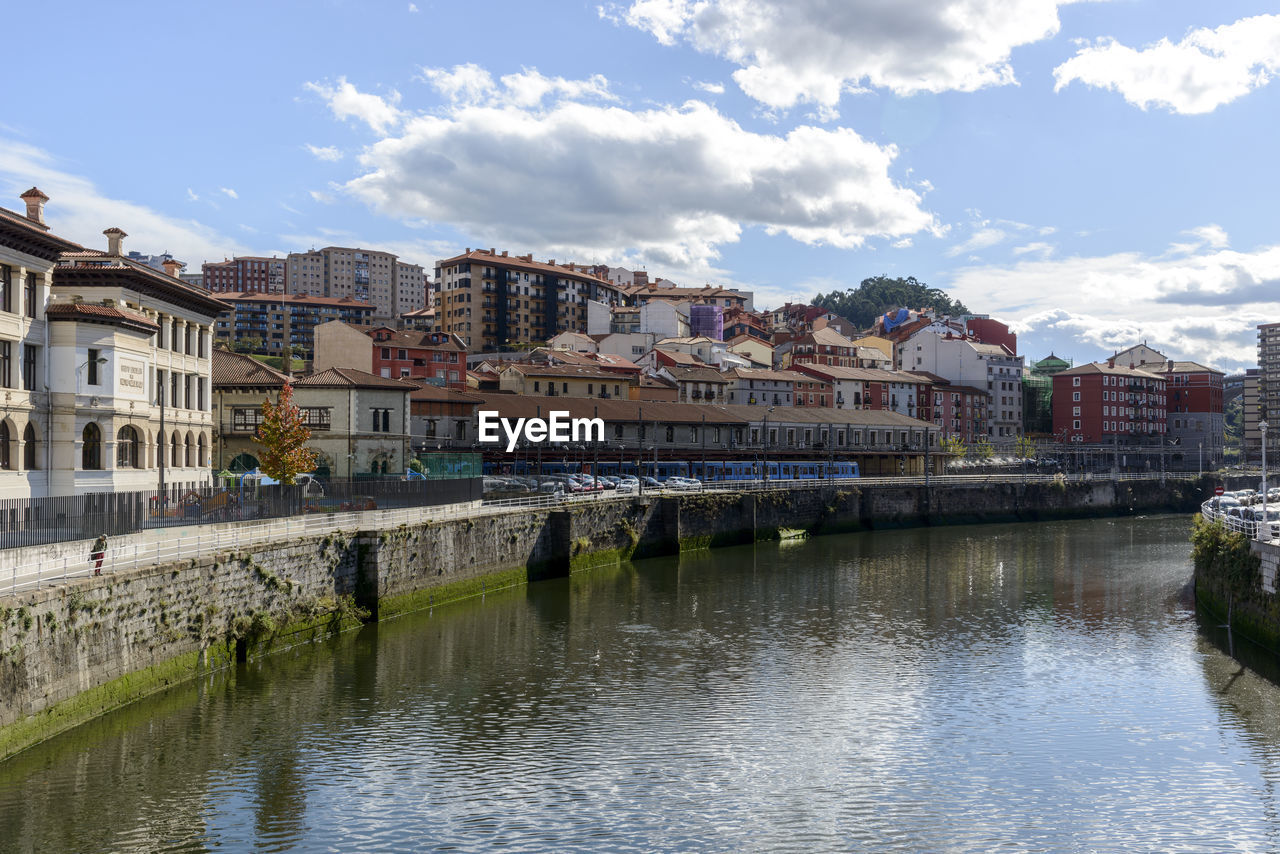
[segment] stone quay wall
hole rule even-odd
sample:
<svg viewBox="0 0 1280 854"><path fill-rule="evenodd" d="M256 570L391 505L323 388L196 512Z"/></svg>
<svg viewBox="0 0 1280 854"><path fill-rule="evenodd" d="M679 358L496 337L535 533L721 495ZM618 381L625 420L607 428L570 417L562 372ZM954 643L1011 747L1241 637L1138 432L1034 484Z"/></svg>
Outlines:
<svg viewBox="0 0 1280 854"><path fill-rule="evenodd" d="M102 713L200 673L390 616L501 588L621 560L791 536L901 526L1112 515L1143 512L1191 512L1213 491L1214 480L1195 481L1046 482L924 486L807 485L757 492L663 494L432 521L425 509L422 522L273 541L171 564L138 567L0 598L0 759Z"/></svg>

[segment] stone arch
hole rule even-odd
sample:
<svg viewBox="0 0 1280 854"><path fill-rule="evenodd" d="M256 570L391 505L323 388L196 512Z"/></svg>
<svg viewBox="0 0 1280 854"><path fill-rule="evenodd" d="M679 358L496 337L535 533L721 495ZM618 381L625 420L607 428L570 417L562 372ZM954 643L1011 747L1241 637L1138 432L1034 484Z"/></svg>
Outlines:
<svg viewBox="0 0 1280 854"><path fill-rule="evenodd" d="M39 431L34 421L28 421L23 434L22 453L24 470L32 471L40 469L40 460L39 453L40 449L39 436Z"/></svg>
<svg viewBox="0 0 1280 854"><path fill-rule="evenodd" d="M198 467L204 468L208 466L208 446L204 431L200 431L197 435L197 459L196 463Z"/></svg>
<svg viewBox="0 0 1280 854"><path fill-rule="evenodd" d="M86 470L99 470L103 469L102 456L102 433L100 427L94 422L88 422L82 430L81 443L81 469Z"/></svg>
<svg viewBox="0 0 1280 854"><path fill-rule="evenodd" d="M6 417L0 423L0 470L12 470L14 466L15 456L13 452L16 436L16 428L11 418Z"/></svg>
<svg viewBox="0 0 1280 854"><path fill-rule="evenodd" d="M184 445L184 459L185 467L191 468L196 465L194 457L194 435L189 431L185 434Z"/></svg>
<svg viewBox="0 0 1280 854"><path fill-rule="evenodd" d="M177 469L181 464L181 454L180 434L176 429L171 433L170 442L170 466Z"/></svg>
<svg viewBox="0 0 1280 854"><path fill-rule="evenodd" d="M241 473L256 470L259 466L259 460L253 455L247 452L242 452L234 457L230 462L228 466L228 470L234 473Z"/></svg>
<svg viewBox="0 0 1280 854"><path fill-rule="evenodd" d="M120 469L131 468L140 468L139 461L140 440L137 430L131 425L124 425L119 430L116 437L116 468Z"/></svg>

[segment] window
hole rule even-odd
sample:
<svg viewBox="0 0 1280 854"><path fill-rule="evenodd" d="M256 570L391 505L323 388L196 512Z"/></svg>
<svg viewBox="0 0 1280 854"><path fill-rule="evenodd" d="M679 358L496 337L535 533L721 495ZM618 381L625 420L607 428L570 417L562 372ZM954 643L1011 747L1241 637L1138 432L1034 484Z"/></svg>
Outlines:
<svg viewBox="0 0 1280 854"><path fill-rule="evenodd" d="M24 299L24 307L26 316L30 318L36 318L37 300L37 293L38 293L36 273L28 273L25 278Z"/></svg>
<svg viewBox="0 0 1280 854"><path fill-rule="evenodd" d="M10 341L0 341L0 387L11 388L12 349L12 345Z"/></svg>
<svg viewBox="0 0 1280 854"><path fill-rule="evenodd" d="M372 410L372 432L390 432L390 409L376 408Z"/></svg>
<svg viewBox="0 0 1280 854"><path fill-rule="evenodd" d="M1072 425L1073 430L1080 430L1080 420L1073 420Z"/></svg>
<svg viewBox="0 0 1280 854"><path fill-rule="evenodd" d="M36 389L36 371L38 347L28 344L23 344L23 351L22 376L23 384L23 388L30 391Z"/></svg>
<svg viewBox="0 0 1280 854"><path fill-rule="evenodd" d="M185 439L184 447L185 451L185 467L192 467L196 464L193 454L193 445L192 436L189 432Z"/></svg>
<svg viewBox="0 0 1280 854"><path fill-rule="evenodd" d="M82 462L81 469L86 470L98 470L102 469L101 454L101 431L95 423L90 422L82 430Z"/></svg>
<svg viewBox="0 0 1280 854"><path fill-rule="evenodd" d="M179 336L180 323L178 319L174 318L171 323L170 334L170 349L174 352L180 352L179 346L180 342L180 334Z"/></svg>
<svg viewBox="0 0 1280 854"><path fill-rule="evenodd" d="M7 470L12 469L11 450L11 432L7 421L0 423L0 469Z"/></svg>
<svg viewBox="0 0 1280 854"><path fill-rule="evenodd" d="M11 311L11 286L12 272L11 267L0 265L0 310L7 312Z"/></svg>
<svg viewBox="0 0 1280 854"><path fill-rule="evenodd" d="M23 466L25 470L32 471L37 469L37 433L33 424L29 422L25 428L23 440Z"/></svg>
<svg viewBox="0 0 1280 854"><path fill-rule="evenodd" d="M99 373L98 369L99 349L88 348L87 377L86 381L88 385L100 385Z"/></svg>
<svg viewBox="0 0 1280 854"><path fill-rule="evenodd" d="M176 431L172 434L171 441L171 466L175 467L179 467L180 463L180 446L178 433Z"/></svg>
<svg viewBox="0 0 1280 854"><path fill-rule="evenodd" d="M137 431L131 426L126 425L118 431L116 448L117 452L116 468L138 468L138 455L139 443Z"/></svg>
<svg viewBox="0 0 1280 854"><path fill-rule="evenodd" d="M1073 402L1079 402L1081 399L1081 392L1073 392L1073 396L1072 398Z"/></svg>
<svg viewBox="0 0 1280 854"><path fill-rule="evenodd" d="M1077 376L1072 378L1072 383L1073 387L1078 387L1081 385L1080 378Z"/></svg>
<svg viewBox="0 0 1280 854"><path fill-rule="evenodd" d="M674 427L670 426L667 426L665 432L665 440L668 444L674 442Z"/></svg>

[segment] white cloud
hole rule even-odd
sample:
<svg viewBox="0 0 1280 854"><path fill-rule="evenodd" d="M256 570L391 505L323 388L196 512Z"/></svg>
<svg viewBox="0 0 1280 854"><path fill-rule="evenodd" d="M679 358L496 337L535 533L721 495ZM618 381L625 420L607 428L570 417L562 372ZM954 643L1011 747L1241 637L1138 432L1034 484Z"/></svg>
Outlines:
<svg viewBox="0 0 1280 854"><path fill-rule="evenodd" d="M913 239L909 237L905 237L899 240L895 241L890 245L894 248L901 249L910 248L913 244Z"/></svg>
<svg viewBox="0 0 1280 854"><path fill-rule="evenodd" d="M693 84L694 88L715 95L720 95L724 93L725 89L724 85L721 83L698 81Z"/></svg>
<svg viewBox="0 0 1280 854"><path fill-rule="evenodd" d="M325 192L312 190L308 193L314 201L324 204L332 204L335 200L333 196Z"/></svg>
<svg viewBox="0 0 1280 854"><path fill-rule="evenodd" d="M382 134L388 132L399 124L402 117L400 110L395 105L399 103L400 95L394 89L385 97L359 91L343 77L339 77L335 87L324 83L308 82L303 87L323 97L336 119L355 118L361 120L377 133Z"/></svg>
<svg viewBox="0 0 1280 854"><path fill-rule="evenodd" d="M964 254L992 247L1004 241L1009 236L1005 231L997 228L984 227L978 229L966 240L947 249L945 253L948 257L954 257Z"/></svg>
<svg viewBox="0 0 1280 854"><path fill-rule="evenodd" d="M1014 247L1011 252L1015 257L1027 255L1038 255L1042 258L1046 258L1054 253L1055 249L1053 245L1046 242L1037 241L1022 246Z"/></svg>
<svg viewBox="0 0 1280 854"><path fill-rule="evenodd" d="M220 192L233 199L238 199L238 194L235 190L230 188L223 187L220 188Z"/></svg>
<svg viewBox="0 0 1280 854"><path fill-rule="evenodd" d="M195 193L193 189L187 188L188 201L199 201L200 198L198 194Z"/></svg>
<svg viewBox="0 0 1280 854"><path fill-rule="evenodd" d="M1076 56L1054 69L1055 92L1078 80L1086 85L1118 91L1128 102L1140 108L1162 107L1180 114L1204 114L1233 101L1270 82L1280 70L1280 15L1259 15L1213 29L1203 28L1191 31L1176 45L1165 38L1138 51L1108 38L1080 49Z"/></svg>
<svg viewBox="0 0 1280 854"><path fill-rule="evenodd" d="M1018 332L1070 332L1071 339L1107 350L1133 345L1140 334L1170 355L1232 370L1256 363L1256 324L1280 317L1280 245L1243 252L1203 244L1199 253L1154 256L1131 251L1106 256L1027 259L1008 266L974 266L959 271L948 291L971 308L1014 321Z"/></svg>
<svg viewBox="0 0 1280 854"><path fill-rule="evenodd" d="M554 100L572 100L595 99L606 101L617 101L616 97L609 90L608 79L598 74L584 80L571 80L561 77L546 77L536 70L527 68L518 73L503 75L496 84L488 71L473 63L468 63L448 69L424 67L421 72L426 82L456 105L515 106L525 108L537 107L550 96Z"/></svg>
<svg viewBox="0 0 1280 854"><path fill-rule="evenodd" d="M871 238L895 239L938 227L916 191L896 184L888 172L898 151L866 141L852 130L798 127L783 137L751 133L705 103L695 102L634 113L620 108L565 102L546 109L455 104L440 115L409 118L400 133L370 146L359 160L368 172L346 184L346 190L386 215L442 222L514 247L533 247L559 258L571 251L579 258L628 258L685 271L708 270L722 244L736 242L745 228L755 227L805 243L855 248ZM484 93L484 88L467 85L448 90ZM469 81L483 79L469 70Z"/></svg>
<svg viewBox="0 0 1280 854"><path fill-rule="evenodd" d="M167 251L190 264L197 264L206 259L249 253L248 247L195 220L176 218L130 201L106 197L86 178L62 170L47 152L24 143L0 139L0 184L8 188L7 196L15 199L19 193L35 184L51 197L45 215L54 233L89 247L106 249L106 240L101 231L112 226L122 227L129 235L125 247L147 252Z"/></svg>
<svg viewBox="0 0 1280 854"><path fill-rule="evenodd" d="M415 13L419 12L419 8L416 4L412 2L408 4L408 11L411 13Z"/></svg>
<svg viewBox="0 0 1280 854"><path fill-rule="evenodd" d="M335 162L343 158L343 153L337 148L332 146L322 147L306 144L305 147L313 156L320 160L328 162Z"/></svg>
<svg viewBox="0 0 1280 854"><path fill-rule="evenodd" d="M857 91L865 85L904 95L918 92L969 91L1017 82L1009 57L1014 48L1051 37L1059 31L1058 9L1070 0L912 0L636 0L623 8L615 4L600 8L602 16L648 32L666 46L682 40L702 52L720 57L740 67L732 76L746 94L772 109L786 109L804 101L818 105L822 115L831 115L844 92Z"/></svg>

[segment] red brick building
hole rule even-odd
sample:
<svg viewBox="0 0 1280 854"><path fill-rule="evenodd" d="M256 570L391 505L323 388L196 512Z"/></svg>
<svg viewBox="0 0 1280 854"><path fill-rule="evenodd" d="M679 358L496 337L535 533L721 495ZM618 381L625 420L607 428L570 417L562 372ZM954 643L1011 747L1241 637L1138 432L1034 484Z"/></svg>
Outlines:
<svg viewBox="0 0 1280 854"><path fill-rule="evenodd" d="M399 331L384 327L376 327L368 331L373 343L372 373L385 377L434 379L436 383L457 390L466 390L466 348L455 334L441 332Z"/></svg>
<svg viewBox="0 0 1280 854"><path fill-rule="evenodd" d="M1055 437L1067 442L1141 444L1164 438L1167 426L1166 378L1143 369L1121 367L1110 361L1084 365L1057 373L1053 377L1053 432Z"/></svg>

